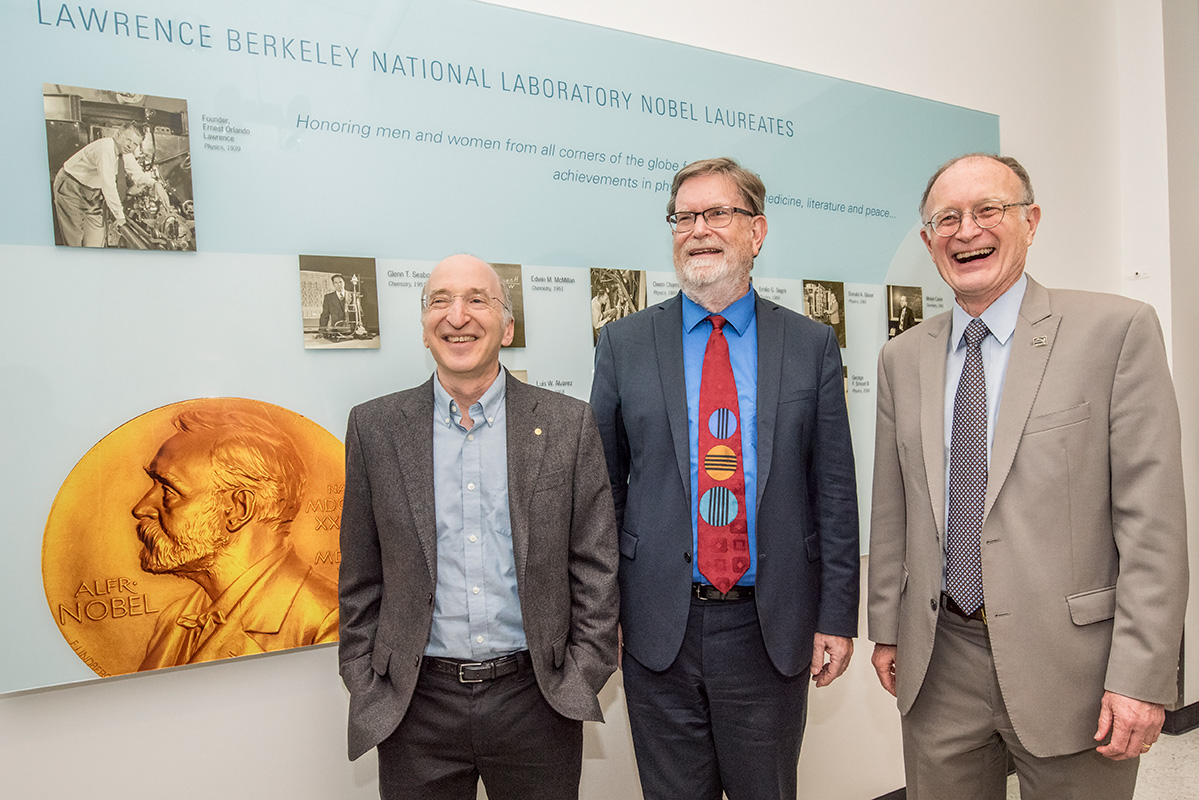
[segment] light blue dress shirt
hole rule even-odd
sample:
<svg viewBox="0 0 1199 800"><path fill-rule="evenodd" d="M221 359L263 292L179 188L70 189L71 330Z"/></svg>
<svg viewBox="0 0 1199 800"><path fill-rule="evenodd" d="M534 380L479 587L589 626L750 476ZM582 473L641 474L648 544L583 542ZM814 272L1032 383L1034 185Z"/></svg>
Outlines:
<svg viewBox="0 0 1199 800"><path fill-rule="evenodd" d="M991 333L981 343L981 352L985 375L987 423L986 440L986 458L989 469L995 431L1006 372L1012 349L1012 339L1027 284L1027 277L1022 274L1016 283L979 315ZM944 420L945 505L947 519L949 501L950 459L955 398L960 380L967 349L963 336L966 328L973 319L955 301L947 354ZM942 586L944 590L944 563Z"/></svg>
<svg viewBox="0 0 1199 800"><path fill-rule="evenodd" d="M745 574L737 581L737 585L754 585L756 576L756 502L757 422L756 414L758 353L755 304L756 294L751 290L720 313L727 321L723 331L729 347L729 354L738 393L739 419L744 470L749 548L751 563ZM683 348L690 448L691 492L691 509L693 536L693 554L697 553L698 528L699 412L699 397L704 355L712 329L708 311L683 294L682 298ZM692 558L694 582L711 583L699 571L697 558Z"/></svg>
<svg viewBox="0 0 1199 800"><path fill-rule="evenodd" d="M434 458L434 494L437 535L437 575L433 622L425 655L480 661L527 649L518 591L510 524L506 443L506 376L502 368L498 377L468 412L474 426L469 430L462 426L460 410L435 377L434 384L433 454Z"/></svg>

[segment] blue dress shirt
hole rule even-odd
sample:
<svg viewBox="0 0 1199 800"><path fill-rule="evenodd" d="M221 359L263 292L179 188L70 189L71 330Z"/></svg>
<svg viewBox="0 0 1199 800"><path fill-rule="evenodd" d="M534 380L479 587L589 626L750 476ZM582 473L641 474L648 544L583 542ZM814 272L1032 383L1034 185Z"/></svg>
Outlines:
<svg viewBox="0 0 1199 800"><path fill-rule="evenodd" d="M498 377L469 411L474 426L469 430L461 425L462 413L436 378L434 382L433 457L437 544L437 574L433 622L425 655L480 661L527 649L521 614L511 534L506 447L506 376L502 368Z"/></svg>
<svg viewBox="0 0 1199 800"><path fill-rule="evenodd" d="M756 296L752 288L719 314L728 321L723 330L728 343L730 360L737 388L748 529L748 540L751 562L747 572L738 580L737 585L754 585L756 576L756 504L757 422L756 413L758 352L755 304ZM683 294L682 300L683 348L690 448L691 508L693 539L693 553L697 553L698 527L698 477L699 397L704 356L712 328L708 311ZM699 572L698 558L693 558L693 581L707 583L711 582Z"/></svg>

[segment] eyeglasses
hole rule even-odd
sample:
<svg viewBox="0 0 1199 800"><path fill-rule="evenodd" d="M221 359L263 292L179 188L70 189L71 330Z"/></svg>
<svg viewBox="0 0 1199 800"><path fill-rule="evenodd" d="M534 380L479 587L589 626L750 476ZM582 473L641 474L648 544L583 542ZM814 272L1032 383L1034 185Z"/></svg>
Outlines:
<svg viewBox="0 0 1199 800"><path fill-rule="evenodd" d="M455 299L462 299L468 310L473 311L478 311L497 305L504 310L508 308L501 299L487 294L481 290L464 294L451 294L447 292L435 292L430 295L422 296L422 308L441 311L449 309L453 304Z"/></svg>
<svg viewBox="0 0 1199 800"><path fill-rule="evenodd" d="M939 212L924 224L940 237L951 237L959 231L965 214L971 216L978 227L984 229L994 228L1003 222L1007 208L1032 205L1032 202L1024 202L1003 204L998 200L987 200L977 204L969 213L952 209Z"/></svg>
<svg viewBox="0 0 1199 800"><path fill-rule="evenodd" d="M665 217L675 233L685 233L690 231L694 228L697 217L702 216L707 226L713 228L729 227L736 213L751 217L756 216L753 212L740 208L728 206L718 206L699 212L677 212Z"/></svg>

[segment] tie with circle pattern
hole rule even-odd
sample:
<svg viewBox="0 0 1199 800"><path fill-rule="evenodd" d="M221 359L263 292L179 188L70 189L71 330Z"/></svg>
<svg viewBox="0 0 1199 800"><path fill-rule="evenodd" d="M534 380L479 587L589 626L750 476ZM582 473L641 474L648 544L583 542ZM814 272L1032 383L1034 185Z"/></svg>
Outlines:
<svg viewBox="0 0 1199 800"><path fill-rule="evenodd" d="M730 361L728 344L722 330L727 320L718 315L711 315L712 330L705 350L699 400L698 549L698 567L701 574L721 592L727 592L746 571L750 563L737 389Z"/></svg>
<svg viewBox="0 0 1199 800"><path fill-rule="evenodd" d="M972 614L984 604L981 557L981 535L987 479L986 443L987 439L987 414L986 385L981 352L981 343L990 332L982 319L971 320L963 335L967 348L960 380L955 398L951 440L950 469L950 492L947 521L946 591L966 615Z"/></svg>

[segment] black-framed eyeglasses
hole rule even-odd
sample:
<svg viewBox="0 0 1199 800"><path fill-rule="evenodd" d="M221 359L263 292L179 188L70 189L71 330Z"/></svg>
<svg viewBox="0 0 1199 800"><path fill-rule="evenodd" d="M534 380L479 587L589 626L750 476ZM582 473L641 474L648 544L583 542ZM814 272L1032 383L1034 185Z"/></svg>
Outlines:
<svg viewBox="0 0 1199 800"><path fill-rule="evenodd" d="M700 212L676 212L665 217L675 233L683 233L691 231L695 225L696 218L702 216L707 226L713 228L721 228L729 226L736 214L740 214L751 217L756 216L753 212L742 208L727 206L716 206Z"/></svg>
<svg viewBox="0 0 1199 800"><path fill-rule="evenodd" d="M476 291L463 294L452 294L448 292L435 292L430 295L422 296L422 309L442 311L447 310L452 306L455 299L461 298L469 311L479 311L491 307L497 307L506 310L507 308L502 299L490 295L481 291Z"/></svg>
<svg viewBox="0 0 1199 800"><path fill-rule="evenodd" d="M1007 208L1032 205L1031 201L1005 204L998 200L985 200L976 205L971 211L963 212L953 209L945 210L933 215L924 225L930 228L939 237L949 237L955 235L960 229L964 216L970 215L979 228L988 229L996 227L1003 221Z"/></svg>

